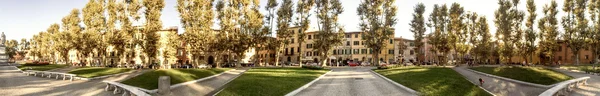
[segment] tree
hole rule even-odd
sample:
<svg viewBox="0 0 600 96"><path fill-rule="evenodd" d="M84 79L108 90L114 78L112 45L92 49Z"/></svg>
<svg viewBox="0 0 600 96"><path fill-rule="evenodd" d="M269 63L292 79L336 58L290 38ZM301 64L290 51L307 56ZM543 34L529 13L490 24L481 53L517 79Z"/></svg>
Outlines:
<svg viewBox="0 0 600 96"><path fill-rule="evenodd" d="M54 23L55 24L51 24L49 28L45 31L48 32L49 36L46 37L48 38L47 42L51 42L48 45L48 51L49 49L51 53L50 53L52 58L51 61L52 62L55 64L57 63L56 57L58 57L57 54L58 53L61 51L56 47L61 47L57 45L60 44L59 39L62 39L57 37L58 33L59 35L60 29L59 31L60 27L58 24ZM22 40L22 44L23 42L25 40Z"/></svg>
<svg viewBox="0 0 600 96"><path fill-rule="evenodd" d="M596 46L600 46L600 0L591 0L589 6L589 11L588 11L591 16L590 15L590 20L592 23L592 27L589 31L587 36L588 40L588 47L592 50L593 54L595 54L594 58L593 58L596 64L600 61L598 61L600 56L600 47L596 47Z"/></svg>
<svg viewBox="0 0 600 96"><path fill-rule="evenodd" d="M106 29L105 30L106 23L104 13L105 8L104 7L104 1L90 0L89 1L86 5L82 10L83 16L83 23L84 23L86 27L82 35L83 35L81 39L82 43L81 54L83 54L83 57L89 57L95 49L99 53L103 53L107 46L104 39L103 38L103 33L104 33Z"/></svg>
<svg viewBox="0 0 600 96"><path fill-rule="evenodd" d="M155 63L156 57L158 54L158 39L160 38L157 33L157 31L160 31L162 27L162 23L160 19L161 13L165 5L163 0L143 0L143 5L145 8L145 13L144 11L146 23L145 21L143 32L144 35L144 39L143 48L151 64ZM170 64L163 64L163 62L160 62L161 66L161 68L170 68Z"/></svg>
<svg viewBox="0 0 600 96"><path fill-rule="evenodd" d="M518 10L517 6L519 2L519 0L513 0L512 2L508 0L499 0L499 7L495 12L495 19L494 21L497 28L496 33L497 38L499 39L501 43L500 48L500 52L503 60L507 60L503 63L511 62L511 58L515 53L515 46L520 42L521 38L521 32L520 28L524 13Z"/></svg>
<svg viewBox="0 0 600 96"><path fill-rule="evenodd" d="M338 0L317 0L316 6L316 10L318 21L319 31L314 35L316 39L314 42L313 48L315 48L318 53L318 56L320 56L322 66L327 66L328 57L329 57L331 53L330 50L332 50L334 46L341 44L342 38L343 37L345 32L344 32L343 28L338 22L338 16L344 11L340 1Z"/></svg>
<svg viewBox="0 0 600 96"><path fill-rule="evenodd" d="M69 62L69 58L68 54L69 50L74 49L80 52L80 49L82 49L82 40L81 33L82 27L78 24L82 21L79 17L80 13L78 9L73 9L70 13L69 15L65 16L62 20L63 33L65 33L58 37L64 39L61 39L61 43L63 43L63 45L61 45L61 51L63 51L61 55L65 60L65 62Z"/></svg>
<svg viewBox="0 0 600 96"><path fill-rule="evenodd" d="M127 61L132 59L136 53L134 51L137 46L142 46L144 43L141 37L141 33L139 28L134 28L131 21L136 21L140 19L138 12L142 7L138 0L126 0L119 3L113 2L111 3L109 0L109 6L106 8L109 8L109 16L113 16L113 15L117 17L115 23L117 20L120 24L120 28L117 32L116 28L112 36L111 43L119 53L126 53L124 54L114 54L118 57L125 55ZM109 24L115 19L116 18L109 17ZM117 39L121 37L125 40L122 42ZM112 13L112 10L116 10L116 13ZM113 28L108 28L111 29Z"/></svg>
<svg viewBox="0 0 600 96"><path fill-rule="evenodd" d="M540 38L538 50L543 60L539 60L542 61L552 61L553 63L554 52L560 47L557 43L558 37L558 21L556 17L556 16L558 12L557 8L557 4L554 0L549 4L547 4L543 7L544 17L538 20L538 27L540 31ZM544 62L547 63L549 62Z"/></svg>
<svg viewBox="0 0 600 96"><path fill-rule="evenodd" d="M426 27L425 22L423 14L425 11L425 5L422 3L418 3L414 8L414 13L412 14L413 18L409 24L411 27L410 31L413 33L414 40L416 49L422 49L424 45L423 38L424 40L424 34L426 30L425 25ZM416 51L416 56L423 56L423 53L420 51ZM417 57L417 65L420 65L421 59L420 61ZM399 44L402 45L404 44ZM401 49L400 51L402 51Z"/></svg>
<svg viewBox="0 0 600 96"><path fill-rule="evenodd" d="M438 57L439 65L446 65L447 63L446 57L447 59L447 55L450 51L452 47L450 46L452 46L449 42L448 38L449 38L448 34L449 36L448 30L449 32L448 22L450 21L448 13L448 9L446 5L445 4L440 6L436 4L435 3L434 8L434 9L431 14L429 20L430 18L430 25L435 28L435 30L432 35L428 36L429 40L428 43L432 45L433 47L431 51L435 51L433 52L437 54L435 55ZM439 54L441 54L441 56L437 56Z"/></svg>
<svg viewBox="0 0 600 96"><path fill-rule="evenodd" d="M473 12L463 15L465 19L465 23L463 29L463 34L467 35L469 36L465 36L465 41L469 41L464 43L463 42L465 49L462 51L466 51L467 56L469 56L469 59L478 59L474 55L475 51L477 51L474 47L480 43L477 37L479 36L479 32L477 31L481 31L479 26L479 22L478 20L480 19L478 14L474 12ZM474 56L475 58L473 58Z"/></svg>
<svg viewBox="0 0 600 96"><path fill-rule="evenodd" d="M562 21L563 28L565 31L564 36L563 34L564 41L571 50L575 58L575 64L579 64L579 58L580 50L584 48L585 48L585 41L586 35L588 31L588 21L586 18L585 13L587 5L587 0L565 0L563 8L563 11L567 13L567 15L563 16Z"/></svg>
<svg viewBox="0 0 600 96"><path fill-rule="evenodd" d="M18 41L13 39L5 42L6 46L6 54L7 54L9 59L13 59L14 61L14 58L13 58L17 51L18 47L17 44L18 46Z"/></svg>
<svg viewBox="0 0 600 96"><path fill-rule="evenodd" d="M357 7L357 12L359 16L361 21L359 25L360 28L363 32L366 47L370 48L374 51L372 55L373 58L377 59L374 64L379 66L379 55L384 48L389 45L385 41L393 39L395 28L394 30L394 26L397 22L396 17L395 19L397 8L394 4L395 0L362 0L362 1L358 8Z"/></svg>
<svg viewBox="0 0 600 96"><path fill-rule="evenodd" d="M19 41L18 49L17 49L19 54L24 56L26 53L25 49L26 50L29 50L29 47L30 43L26 40L28 39L22 38L20 42Z"/></svg>
<svg viewBox="0 0 600 96"><path fill-rule="evenodd" d="M462 43L466 41L466 38L467 34L465 33L461 33L464 32L462 28L466 25L463 23L464 17L463 19L464 9L460 4L456 3L454 3L450 6L448 17L449 15L449 20L447 28L448 32L447 36L448 43L450 43L450 48L456 53L452 55L452 60L458 61L457 60L458 56L456 55L460 54L462 55L466 53L466 44ZM452 63L455 64L455 62Z"/></svg>
<svg viewBox="0 0 600 96"><path fill-rule="evenodd" d="M309 18L312 14L310 12L313 7L315 4L315 0L299 0L296 6L296 12L299 16L297 17L298 21L296 22L296 26L300 27L298 34L298 41L299 45L297 50L301 50L303 48L302 46L305 41L306 35L305 31L310 27L310 22ZM300 51L298 59L299 57L300 61L298 65L303 66L302 60L304 51Z"/></svg>
<svg viewBox="0 0 600 96"><path fill-rule="evenodd" d="M492 56L492 50L489 49L493 49L493 43L491 40L491 34L489 30L489 27L487 22L487 18L486 18L483 16L481 16L477 21L476 25L475 23L476 30L474 36L476 36L477 40L475 41L478 42L474 44L474 53L476 53L478 58L478 60L483 60L481 59L488 60L492 58L489 58L491 54Z"/></svg>
<svg viewBox="0 0 600 96"><path fill-rule="evenodd" d="M186 43L189 47L187 51L190 51L192 62L193 64L197 65L200 63L199 59L203 52L209 52L216 51L210 47L215 43L216 35L211 28L214 22L214 13L212 9L214 4L212 4L213 0L178 0L177 9L180 14L181 22L185 31L185 32L182 38Z"/></svg>
<svg viewBox="0 0 600 96"><path fill-rule="evenodd" d="M277 33L278 41L276 42L281 42L277 50L275 61L276 61L275 64L277 67L279 64L279 60L281 56L281 52L283 52L283 49L288 47L286 46L289 45L291 40L295 39L293 38L292 37L293 31L288 29L290 26L292 22L293 12L293 8L292 10L293 5L291 0L284 0L277 12L277 27L278 25ZM288 54L287 50L285 51L286 55Z"/></svg>
<svg viewBox="0 0 600 96"><path fill-rule="evenodd" d="M524 55L523 55L525 59L526 62L529 63L533 61L533 55L536 53L534 53L536 50L535 42L537 38L538 35L536 33L533 26L535 24L535 20L537 15L535 11L536 11L536 6L534 2L534 0L527 0L527 6L526 4L528 14L529 14L526 21L526 24L525 24L527 28L525 31L525 38L524 36L526 43L525 42L526 47L522 50L525 50ZM526 58L528 57L529 59Z"/></svg>

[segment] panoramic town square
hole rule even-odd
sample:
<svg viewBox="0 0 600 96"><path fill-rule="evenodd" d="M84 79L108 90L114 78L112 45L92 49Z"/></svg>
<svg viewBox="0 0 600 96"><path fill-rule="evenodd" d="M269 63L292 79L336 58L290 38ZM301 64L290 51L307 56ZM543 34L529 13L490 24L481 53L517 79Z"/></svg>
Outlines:
<svg viewBox="0 0 600 96"><path fill-rule="evenodd" d="M0 96L600 96L600 0L0 0Z"/></svg>

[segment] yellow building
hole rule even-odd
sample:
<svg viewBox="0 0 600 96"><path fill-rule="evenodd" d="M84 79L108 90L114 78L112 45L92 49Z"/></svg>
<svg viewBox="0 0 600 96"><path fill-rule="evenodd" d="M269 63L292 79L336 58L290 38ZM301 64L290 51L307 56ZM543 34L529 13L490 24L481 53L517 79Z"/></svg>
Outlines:
<svg viewBox="0 0 600 96"><path fill-rule="evenodd" d="M292 38L290 38L290 44L285 47L281 53L280 61L294 64L301 62L315 62L319 61L323 59L329 59L332 61L338 61L351 60L359 62L367 62L374 61L372 54L373 50L365 46L365 40L362 40L363 36L363 32L346 32L341 45L335 46L332 51L333 55L328 58L321 58L313 48L313 44L315 39L315 35L318 30L310 29L305 32L306 36L305 40L300 47L298 40L299 27L293 27L288 29L293 32ZM390 39L385 42L385 47L380 53L379 60L387 62L396 62L397 60L395 54L400 52L395 51L394 45L395 39ZM299 52L303 52L303 58L299 58Z"/></svg>

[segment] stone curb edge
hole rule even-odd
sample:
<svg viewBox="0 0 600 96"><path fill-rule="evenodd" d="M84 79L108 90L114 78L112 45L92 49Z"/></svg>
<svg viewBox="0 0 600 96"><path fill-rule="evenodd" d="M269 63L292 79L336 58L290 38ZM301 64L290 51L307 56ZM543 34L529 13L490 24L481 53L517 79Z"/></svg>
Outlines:
<svg viewBox="0 0 600 96"><path fill-rule="evenodd" d="M397 86L397 87L401 87L400 88L405 90L413 94L420 95L421 93L409 88L398 83L378 73L372 70L369 71L372 72L372 73L377 75L378 76L391 83Z"/></svg>
<svg viewBox="0 0 600 96"><path fill-rule="evenodd" d="M251 69L252 68L248 69L247 70L242 72L238 75L224 83L223 86L220 87L223 87L229 83L230 82L234 80L245 73L247 71ZM215 96L216 95L225 89L226 88L222 88L218 91L216 92L211 96Z"/></svg>
<svg viewBox="0 0 600 96"><path fill-rule="evenodd" d="M544 85L532 83L516 80L508 78L498 76L485 73L469 69L470 68L465 68L468 70L476 73L479 74L492 77L495 78L501 79L516 83L527 85L535 87L544 88L550 88L556 85L557 84L548 85Z"/></svg>
<svg viewBox="0 0 600 96"><path fill-rule="evenodd" d="M170 86L170 89L172 89L183 86L185 85L194 83L199 82L213 78L217 76L219 76L227 72L229 72L234 70L236 69L232 69L227 71L226 71L218 74L207 77L206 77L199 79L191 81L189 81L173 85ZM136 87L138 89L145 92L150 93L157 93L158 91L158 89L156 89L150 90L138 87ZM132 86L134 87L136 86Z"/></svg>
<svg viewBox="0 0 600 96"><path fill-rule="evenodd" d="M330 73L334 70L331 70L322 75L310 82L291 92L285 95L286 96L293 96L297 94L301 91L307 88L314 83L322 78L329 73Z"/></svg>
<svg viewBox="0 0 600 96"><path fill-rule="evenodd" d="M467 79L467 77L461 74L461 76L466 80L472 83L476 86L477 86L485 91L493 96L498 96L493 93L489 91L481 86L477 85L477 82L474 82ZM461 70L459 69L454 69L453 67L453 70L457 72L459 75L460 73L457 71L455 70Z"/></svg>

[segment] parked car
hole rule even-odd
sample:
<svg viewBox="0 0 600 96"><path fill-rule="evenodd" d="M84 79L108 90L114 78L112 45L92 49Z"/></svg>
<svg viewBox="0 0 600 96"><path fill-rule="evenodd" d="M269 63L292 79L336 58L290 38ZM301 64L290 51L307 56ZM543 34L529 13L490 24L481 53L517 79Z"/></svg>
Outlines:
<svg viewBox="0 0 600 96"><path fill-rule="evenodd" d="M361 66L356 62L349 62L348 65L352 67L357 66Z"/></svg>

